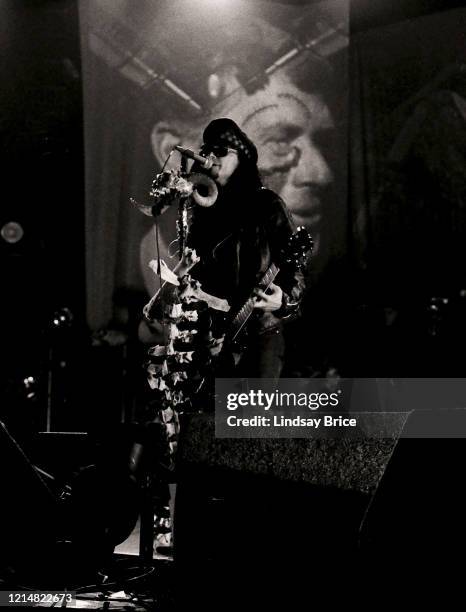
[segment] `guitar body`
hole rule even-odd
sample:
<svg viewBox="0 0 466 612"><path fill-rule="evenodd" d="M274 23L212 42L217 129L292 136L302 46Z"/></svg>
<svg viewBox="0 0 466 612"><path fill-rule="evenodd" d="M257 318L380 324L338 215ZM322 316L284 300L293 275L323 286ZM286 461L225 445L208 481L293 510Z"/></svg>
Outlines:
<svg viewBox="0 0 466 612"><path fill-rule="evenodd" d="M165 320L168 331L166 343L152 347L148 351L149 359L146 365L149 386L151 387L160 418L164 425L167 437L169 458L173 467L180 427L179 414L186 412L215 410L215 379L232 377L246 347L250 343L244 333L248 321L255 309L256 300L254 291L233 317L225 319L229 306L221 300L202 291L199 282L189 276L189 271L196 261L196 254L186 249L176 270L178 279L165 278L166 282L144 309L145 318L156 317L159 309ZM280 263L293 267L297 270L304 265L305 257L312 247L312 239L304 228L300 228L291 236ZM271 285L279 272L279 267L273 262L261 279L259 287L266 291Z"/></svg>
<svg viewBox="0 0 466 612"><path fill-rule="evenodd" d="M213 398L215 382L215 378L227 378L232 376L248 345L246 327L255 307L255 295L254 290L243 305L230 320L224 335L223 345L217 357L213 358L199 387L199 391L210 389L209 395ZM304 227L299 227L290 238L282 258L283 263L290 264L297 270L303 267L308 253L312 251L313 242L311 237ZM272 262L257 286L266 292L280 271L278 265Z"/></svg>

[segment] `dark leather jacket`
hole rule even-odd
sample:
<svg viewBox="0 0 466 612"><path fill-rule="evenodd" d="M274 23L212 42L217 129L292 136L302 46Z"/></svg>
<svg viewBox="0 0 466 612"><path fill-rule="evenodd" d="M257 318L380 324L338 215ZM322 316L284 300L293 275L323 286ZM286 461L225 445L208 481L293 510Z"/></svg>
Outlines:
<svg viewBox="0 0 466 612"><path fill-rule="evenodd" d="M228 300L233 312L237 311L251 294L270 265L274 263L281 269L274 282L283 290L282 307L273 313L255 310L249 325L250 329L255 328L260 332L281 326L282 320L294 318L298 314L300 303L304 289L304 278L302 273L293 266L282 264L282 253L296 228L282 199L272 191L263 187L254 192L247 201L222 203L218 202L210 209L199 209L194 220L188 243L202 259L192 270L192 276L200 281L203 291Z"/></svg>

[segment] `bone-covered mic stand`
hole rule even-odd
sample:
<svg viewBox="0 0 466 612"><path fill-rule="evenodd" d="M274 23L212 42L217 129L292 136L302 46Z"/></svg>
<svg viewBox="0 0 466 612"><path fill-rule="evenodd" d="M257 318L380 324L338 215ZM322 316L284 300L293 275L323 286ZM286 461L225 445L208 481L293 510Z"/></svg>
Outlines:
<svg viewBox="0 0 466 612"><path fill-rule="evenodd" d="M182 198L179 202L178 234L179 246L178 253L180 261L183 256L185 244L187 236L188 229L187 210L187 198ZM182 175L187 173L187 158L181 154L180 167L180 172Z"/></svg>

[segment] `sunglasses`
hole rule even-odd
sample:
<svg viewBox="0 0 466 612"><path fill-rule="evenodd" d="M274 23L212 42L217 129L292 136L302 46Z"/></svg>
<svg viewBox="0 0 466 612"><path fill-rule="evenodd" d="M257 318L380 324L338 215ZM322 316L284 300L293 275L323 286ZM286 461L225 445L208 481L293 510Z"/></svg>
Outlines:
<svg viewBox="0 0 466 612"><path fill-rule="evenodd" d="M232 153L237 154L238 152L234 149L221 145L203 145L200 149L199 153L203 155L207 155L212 154L218 158L227 157L228 153Z"/></svg>

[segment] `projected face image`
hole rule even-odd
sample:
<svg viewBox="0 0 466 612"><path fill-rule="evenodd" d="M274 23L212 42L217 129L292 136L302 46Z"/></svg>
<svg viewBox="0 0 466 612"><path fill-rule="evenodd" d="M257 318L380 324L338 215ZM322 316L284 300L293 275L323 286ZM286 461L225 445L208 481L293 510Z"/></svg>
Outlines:
<svg viewBox="0 0 466 612"><path fill-rule="evenodd" d="M275 191L283 198L297 225L305 225L314 236L317 251L319 247L319 238L322 216L325 212L325 193L333 178L332 171L324 154L325 140L328 134L334 130L334 123L327 106L319 96L309 94L298 89L284 73L273 77L265 88L250 96L244 96L243 100L228 112L229 116L238 122L257 146L259 154L259 169L266 185Z"/></svg>
<svg viewBox="0 0 466 612"><path fill-rule="evenodd" d="M152 149L161 165L173 146L180 143L196 150L200 148L202 130L211 119L224 116L233 119L247 134L257 146L259 157L258 165L265 184L282 197L297 225L305 225L312 233L315 243L314 254L318 253L322 218L325 213L325 194L333 179L333 173L324 151L334 129L334 122L328 107L320 96L301 91L292 81L284 70L273 75L265 87L249 95L240 87L222 103L218 104L210 116L205 118L202 124L183 128L181 123L173 122L169 125L164 122L155 127L152 136ZM176 155L169 162L176 168L180 161ZM161 227L168 225L168 219L161 218Z"/></svg>

